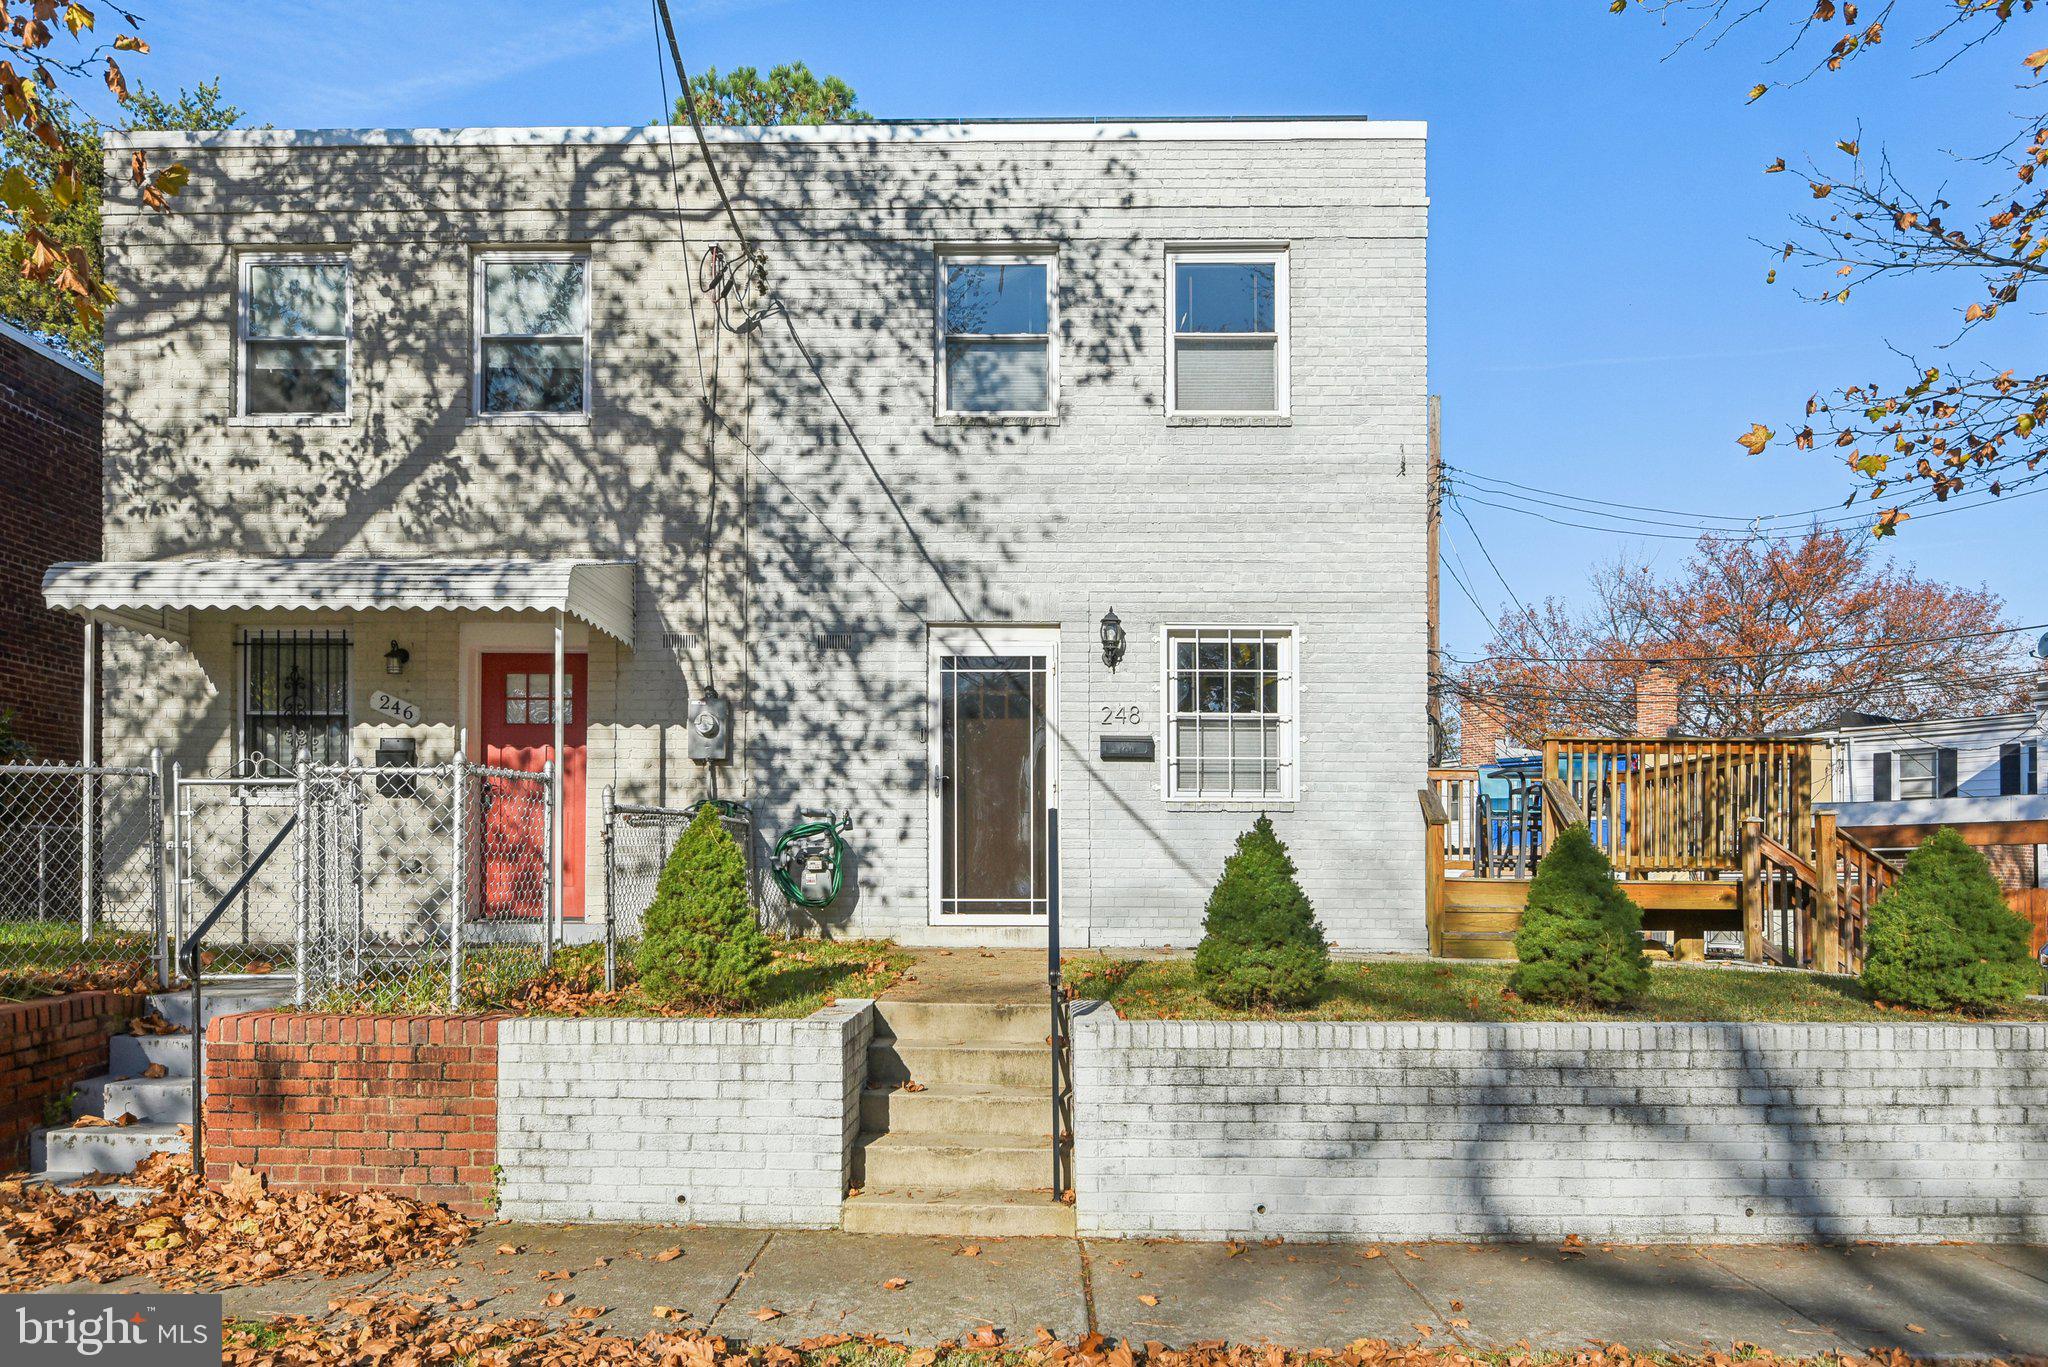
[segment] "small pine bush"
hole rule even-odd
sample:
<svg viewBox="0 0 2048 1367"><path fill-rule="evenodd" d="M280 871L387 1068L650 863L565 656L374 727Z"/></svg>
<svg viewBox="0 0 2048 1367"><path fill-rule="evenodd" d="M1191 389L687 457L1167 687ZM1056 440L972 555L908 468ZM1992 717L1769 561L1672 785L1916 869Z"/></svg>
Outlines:
<svg viewBox="0 0 2048 1367"><path fill-rule="evenodd" d="M1911 854L1898 881L1871 909L1862 982L1872 999L1896 1006L1982 1014L2022 999L2039 982L2039 971L2030 954L2031 931L2027 920L2011 910L1983 855L1966 844L1953 829L1943 828Z"/></svg>
<svg viewBox="0 0 2048 1367"><path fill-rule="evenodd" d="M1313 1003L1326 981L1329 967L1328 945L1284 843L1277 837L1268 816L1262 815L1238 840L1207 903L1203 937L1195 953L1195 968L1202 990L1213 1001L1228 1008L1294 1008Z"/></svg>
<svg viewBox="0 0 2048 1367"><path fill-rule="evenodd" d="M744 1008L766 982L773 954L750 903L744 854L721 822L718 810L708 805L699 811L676 843L658 879L655 895L643 918L643 934L635 957L641 989L650 996L664 1002L697 1002L729 1008Z"/></svg>
<svg viewBox="0 0 2048 1367"><path fill-rule="evenodd" d="M1515 940L1518 963L1510 978L1509 988L1525 1000L1607 1008L1626 1006L1648 989L1650 968L1642 947L1642 912L1613 879L1611 865L1583 825L1574 825L1561 832L1538 865Z"/></svg>

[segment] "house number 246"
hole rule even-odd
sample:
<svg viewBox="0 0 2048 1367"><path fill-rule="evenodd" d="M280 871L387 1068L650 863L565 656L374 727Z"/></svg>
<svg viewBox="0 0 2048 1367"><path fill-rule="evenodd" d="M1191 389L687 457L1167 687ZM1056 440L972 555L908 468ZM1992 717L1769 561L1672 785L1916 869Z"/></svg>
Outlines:
<svg viewBox="0 0 2048 1367"><path fill-rule="evenodd" d="M1137 726L1142 724L1142 709L1136 705L1114 708L1102 706L1099 724L1103 726Z"/></svg>

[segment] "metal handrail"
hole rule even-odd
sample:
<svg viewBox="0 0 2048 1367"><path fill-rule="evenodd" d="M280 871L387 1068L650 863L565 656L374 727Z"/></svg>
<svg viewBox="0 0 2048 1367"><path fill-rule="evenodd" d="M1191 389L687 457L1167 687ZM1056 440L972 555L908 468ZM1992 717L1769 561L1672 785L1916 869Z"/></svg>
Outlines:
<svg viewBox="0 0 2048 1367"><path fill-rule="evenodd" d="M180 957L188 977L191 1002L193 1093L191 1150L194 1177L203 1182L204 1078L204 1034L203 995L199 959L199 945L204 936L237 898L298 824L296 811L281 827L267 845L245 869L207 915L181 945Z"/></svg>
<svg viewBox="0 0 2048 1367"><path fill-rule="evenodd" d="M1059 814L1056 807L1047 811L1047 857L1050 876L1047 893L1047 978L1050 999L1051 1113L1053 1198L1058 1202L1073 1185L1073 1106L1074 1096L1071 1053L1071 1015L1061 966L1059 880Z"/></svg>

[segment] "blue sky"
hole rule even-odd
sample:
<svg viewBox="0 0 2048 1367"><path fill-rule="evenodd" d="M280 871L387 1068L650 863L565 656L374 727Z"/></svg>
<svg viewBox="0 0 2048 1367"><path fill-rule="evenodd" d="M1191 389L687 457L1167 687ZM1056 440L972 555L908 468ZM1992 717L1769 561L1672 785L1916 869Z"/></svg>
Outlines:
<svg viewBox="0 0 2048 1367"><path fill-rule="evenodd" d="M1743 517L1838 503L1851 488L1828 456L1743 455L1732 439L1756 417L1783 429L1816 388L1900 374L1891 344L1915 348L1948 335L1968 295L1960 282L1871 289L1845 306L1815 306L1763 281L1772 255L1752 239L1784 240L1787 215L1808 200L1795 178L1759 174L1772 157L1830 156L1837 137L1888 148L1920 179L1980 183L1955 157L1987 151L2011 136L2027 101L2010 90L2029 33L1966 56L1940 78L1902 20L1872 62L1744 105L1776 32L1673 52L1679 33L1642 14L1613 18L1603 0L1460 4L1338 0L909 3L898 0L686 0L674 5L692 67L801 61L849 80L879 117L1357 113L1430 122L1432 387L1443 396L1446 460L1487 475L1624 503ZM146 6L153 55L127 63L132 79L164 88L214 76L254 120L284 126L636 123L659 110L652 23L645 0L578 4L333 0L246 6L179 0ZM1523 600L1580 590L1586 565L1634 548L1676 561L1683 540L1626 540L1471 504L1447 520L1448 541L1489 612L1507 598L1476 543L1480 539ZM2048 497L1910 524L1890 549L1929 576L1992 586L2023 622L2048 621L2039 563ZM2035 367L2045 336L2036 318L2006 317L1985 356ZM1467 654L1485 639L1479 612L1445 581L1447 644Z"/></svg>

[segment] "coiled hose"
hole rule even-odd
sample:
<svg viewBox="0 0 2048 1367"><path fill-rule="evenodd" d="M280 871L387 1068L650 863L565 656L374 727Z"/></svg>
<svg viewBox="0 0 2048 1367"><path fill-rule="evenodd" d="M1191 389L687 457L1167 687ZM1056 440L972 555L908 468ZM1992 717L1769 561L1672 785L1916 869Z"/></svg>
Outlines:
<svg viewBox="0 0 2048 1367"><path fill-rule="evenodd" d="M785 831L778 839L771 862L771 872L775 882L785 897L798 905L811 909L823 908L837 899L842 887L846 853L842 833L851 827L851 815L838 819L828 811L819 819L802 821ZM807 895L789 871L790 848L822 836L828 843L831 872L829 890L821 899Z"/></svg>

